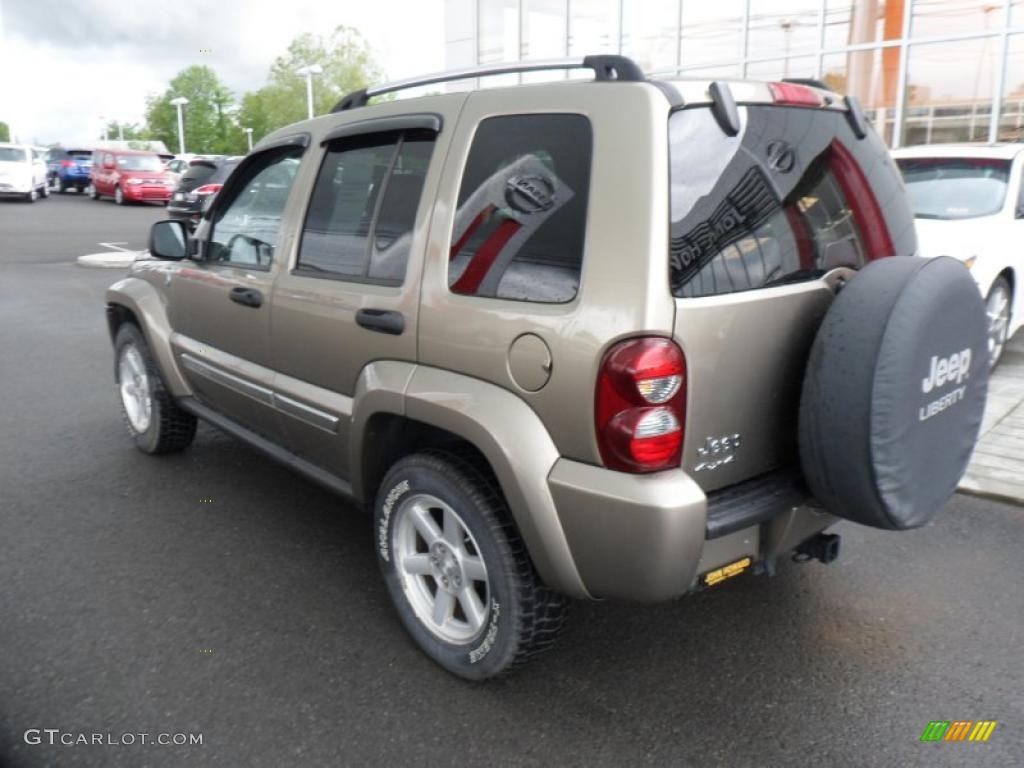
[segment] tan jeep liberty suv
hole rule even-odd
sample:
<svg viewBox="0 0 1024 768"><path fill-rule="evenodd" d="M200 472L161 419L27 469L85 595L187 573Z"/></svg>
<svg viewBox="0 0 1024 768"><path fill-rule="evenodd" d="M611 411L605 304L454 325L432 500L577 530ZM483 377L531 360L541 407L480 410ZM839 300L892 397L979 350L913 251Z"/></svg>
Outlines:
<svg viewBox="0 0 1024 768"><path fill-rule="evenodd" d="M140 449L155 454L185 449L201 418L373 511L373 546L400 620L423 651L454 674L477 680L505 672L551 644L561 625L567 598L666 601L747 571L771 574L779 557L834 560L839 537L823 532L841 518L896 531L929 521L953 494L977 436L987 389L985 313L969 273L953 258L917 259L912 217L898 172L858 104L810 82L766 83L647 79L629 58L597 57L495 66L369 88L347 96L327 115L283 128L264 139L238 166L193 234L173 220L153 225L149 251L106 295L117 385L130 434ZM546 69L593 71L593 77L368 103L373 96L448 80Z"/></svg>

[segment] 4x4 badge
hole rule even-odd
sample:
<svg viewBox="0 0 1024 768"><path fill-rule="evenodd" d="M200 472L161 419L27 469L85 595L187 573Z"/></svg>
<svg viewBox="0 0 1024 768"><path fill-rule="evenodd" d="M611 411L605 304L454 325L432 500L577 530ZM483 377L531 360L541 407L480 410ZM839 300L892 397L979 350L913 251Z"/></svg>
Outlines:
<svg viewBox="0 0 1024 768"><path fill-rule="evenodd" d="M521 176L513 175L507 181L505 187L505 200L514 209L526 214L533 214L546 211L553 207L555 200L555 188L553 183L549 178L539 175Z"/></svg>

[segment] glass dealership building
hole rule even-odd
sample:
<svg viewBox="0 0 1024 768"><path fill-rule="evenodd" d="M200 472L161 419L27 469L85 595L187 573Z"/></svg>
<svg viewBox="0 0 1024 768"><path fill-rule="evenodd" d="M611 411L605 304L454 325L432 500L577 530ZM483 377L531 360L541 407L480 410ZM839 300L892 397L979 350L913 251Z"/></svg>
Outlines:
<svg viewBox="0 0 1024 768"><path fill-rule="evenodd" d="M1024 0L669 0L446 0L446 61L449 69L506 61L575 57L593 53L621 53L635 59L649 75L761 79L818 78L835 90L857 96L890 146L957 141L1021 140L1024 136ZM481 85L550 78L557 75L533 74L484 79Z"/></svg>

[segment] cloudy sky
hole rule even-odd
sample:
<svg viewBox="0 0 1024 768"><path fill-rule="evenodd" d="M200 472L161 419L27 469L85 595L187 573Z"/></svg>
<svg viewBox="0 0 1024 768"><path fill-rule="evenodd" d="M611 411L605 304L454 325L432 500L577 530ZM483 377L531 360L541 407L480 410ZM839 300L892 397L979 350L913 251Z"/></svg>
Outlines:
<svg viewBox="0 0 1024 768"><path fill-rule="evenodd" d="M196 63L209 64L237 95L263 85L272 59L283 53L291 40L302 32L327 33L340 23L355 27L367 38L389 80L444 69L444 0L181 0L159 3L136 0L0 0L0 120L7 121L22 141L75 143L98 137L101 119L140 122L147 94L161 92L177 71Z"/></svg>

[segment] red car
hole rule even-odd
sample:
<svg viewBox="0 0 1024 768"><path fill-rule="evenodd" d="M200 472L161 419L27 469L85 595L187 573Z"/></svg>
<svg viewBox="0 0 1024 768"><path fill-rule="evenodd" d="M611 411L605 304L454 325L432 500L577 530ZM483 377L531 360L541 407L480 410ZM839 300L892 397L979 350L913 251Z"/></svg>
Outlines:
<svg viewBox="0 0 1024 768"><path fill-rule="evenodd" d="M175 185L172 175L168 173L159 155L153 152L104 149L96 149L93 154L93 163L91 173L90 198L99 199L104 196L111 197L119 204L130 202L157 202L166 203L170 198Z"/></svg>

